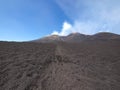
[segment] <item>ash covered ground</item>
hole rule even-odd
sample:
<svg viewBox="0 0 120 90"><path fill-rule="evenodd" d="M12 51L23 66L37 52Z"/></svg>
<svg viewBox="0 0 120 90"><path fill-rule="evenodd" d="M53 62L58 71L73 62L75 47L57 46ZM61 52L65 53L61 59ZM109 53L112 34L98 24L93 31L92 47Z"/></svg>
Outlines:
<svg viewBox="0 0 120 90"><path fill-rule="evenodd" d="M94 40L90 41L85 41L78 43L67 43L63 42L51 43L47 43L21 42L22 43L14 42L0 42L0 90L120 90L120 41L118 40L109 40L105 41L97 40Z"/></svg>

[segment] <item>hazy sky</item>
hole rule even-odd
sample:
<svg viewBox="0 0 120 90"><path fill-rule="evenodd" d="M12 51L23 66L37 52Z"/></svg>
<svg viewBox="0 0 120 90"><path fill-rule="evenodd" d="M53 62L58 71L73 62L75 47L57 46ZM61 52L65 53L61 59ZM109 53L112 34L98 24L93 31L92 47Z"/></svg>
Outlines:
<svg viewBox="0 0 120 90"><path fill-rule="evenodd" d="M17 41L23 41L36 39L44 36L54 34L63 35L67 35L72 32L78 32L86 34L92 34L97 33L103 31L107 32L111 32L120 34L120 0L0 0L0 40Z"/></svg>

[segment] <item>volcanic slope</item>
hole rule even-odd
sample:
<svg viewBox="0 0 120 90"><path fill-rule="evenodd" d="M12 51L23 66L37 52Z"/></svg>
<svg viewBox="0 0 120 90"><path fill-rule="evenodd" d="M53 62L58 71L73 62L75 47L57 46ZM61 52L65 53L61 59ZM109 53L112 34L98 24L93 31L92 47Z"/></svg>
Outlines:
<svg viewBox="0 0 120 90"><path fill-rule="evenodd" d="M0 42L0 90L120 90L120 41L118 40L109 40L105 41L97 40L94 40L90 41L84 41L80 43L67 43L63 42L53 43L20 43L4 42Z"/></svg>
<svg viewBox="0 0 120 90"><path fill-rule="evenodd" d="M53 42L51 43L62 42L67 42L71 43L69 42L73 43L77 42L78 43L79 42L93 40L103 40L101 41L110 40L120 40L120 35L118 34L116 34L108 32L100 32L102 33L97 33L92 35L88 35L77 33L72 33L66 36L52 35L41 38L36 40L32 40L31 42L36 42L41 43L39 42L44 43L48 43Z"/></svg>

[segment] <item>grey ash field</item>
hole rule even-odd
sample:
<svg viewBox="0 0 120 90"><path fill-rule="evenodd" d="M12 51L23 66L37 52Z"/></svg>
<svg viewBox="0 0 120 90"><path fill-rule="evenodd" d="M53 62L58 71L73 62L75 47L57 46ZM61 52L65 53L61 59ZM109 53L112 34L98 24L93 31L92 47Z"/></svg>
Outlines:
<svg viewBox="0 0 120 90"><path fill-rule="evenodd" d="M101 37L90 40L86 40L79 42L54 42L49 43L23 42L0 42L0 90L120 90L120 39L113 38L111 39L100 39Z"/></svg>

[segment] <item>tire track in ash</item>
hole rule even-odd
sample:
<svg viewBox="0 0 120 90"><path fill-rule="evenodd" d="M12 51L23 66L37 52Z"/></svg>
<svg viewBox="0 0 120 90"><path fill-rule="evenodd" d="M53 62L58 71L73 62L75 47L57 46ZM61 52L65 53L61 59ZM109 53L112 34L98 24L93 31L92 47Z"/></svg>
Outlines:
<svg viewBox="0 0 120 90"><path fill-rule="evenodd" d="M58 71L61 71L61 64L60 66L61 61L65 58L63 58L64 54L63 55L64 51L63 49L60 45L56 45L54 54L52 59L50 61L49 56L50 55L46 56L49 58L45 58L45 61L48 61L44 63L44 67L42 71L42 75L40 77L38 82L37 80L38 87L39 85L38 89L41 90L58 90L58 87L61 87L61 81L57 81L55 81L56 77L58 77L57 79L59 80L59 78L60 76L61 78L61 74L59 77L57 70ZM63 76L62 79L64 79Z"/></svg>

